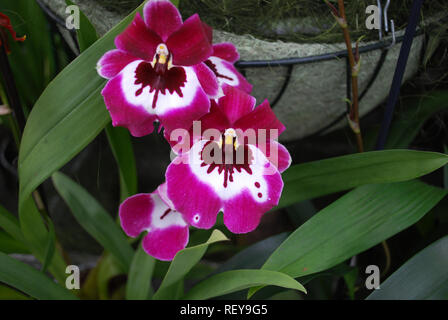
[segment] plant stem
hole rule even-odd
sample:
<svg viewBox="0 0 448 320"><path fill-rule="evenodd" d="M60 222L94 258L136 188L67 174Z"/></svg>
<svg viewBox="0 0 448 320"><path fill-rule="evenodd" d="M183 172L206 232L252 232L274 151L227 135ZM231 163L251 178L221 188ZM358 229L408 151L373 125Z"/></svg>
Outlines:
<svg viewBox="0 0 448 320"><path fill-rule="evenodd" d="M384 277L389 271L391 264L391 256L389 247L386 240L384 240L383 242L382 240L383 251L384 249L386 260L386 265L380 276L382 277L380 278L384 278Z"/></svg>
<svg viewBox="0 0 448 320"><path fill-rule="evenodd" d="M7 101L4 102L8 104L13 111L13 114L17 122L20 132L23 132L25 125L26 121L24 113L21 104L19 95L17 91L12 71L8 60L6 51L4 46L0 46L0 70L5 88L4 88Z"/></svg>
<svg viewBox="0 0 448 320"><path fill-rule="evenodd" d="M344 2L343 0L338 0L339 23L342 29L348 53L348 57L351 70L352 100L350 104L350 112L349 116L350 126L355 134L357 143L358 152L364 152L363 142L359 118L359 92L358 83L359 61L356 61L353 49L348 26L346 16ZM386 241L382 241L382 245L386 256L386 265L384 270L381 275L383 277L389 271L391 263L391 257L388 245Z"/></svg>
<svg viewBox="0 0 448 320"><path fill-rule="evenodd" d="M342 28L345 42L347 47L349 63L351 68L351 73L352 95L353 95L352 102L350 105L350 121L354 122L355 126L351 125L351 127L354 132L356 136L358 152L364 152L363 141L360 128L359 117L359 104L358 73L358 64L355 58L353 51L350 35L345 12L344 0L338 0L339 17L340 19L339 23Z"/></svg>

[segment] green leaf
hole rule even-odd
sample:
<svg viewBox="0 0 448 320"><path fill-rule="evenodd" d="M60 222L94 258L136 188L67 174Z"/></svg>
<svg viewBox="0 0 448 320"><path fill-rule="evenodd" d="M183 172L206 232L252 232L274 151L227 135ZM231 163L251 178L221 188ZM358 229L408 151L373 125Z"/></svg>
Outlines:
<svg viewBox="0 0 448 320"><path fill-rule="evenodd" d="M427 174L443 166L448 163L448 156L440 153L405 150L388 150L384 151L367 152L338 157L301 164L292 167L283 174L283 180L285 185L278 209L300 201L350 189L361 185L368 184L386 183L410 180Z"/></svg>
<svg viewBox="0 0 448 320"><path fill-rule="evenodd" d="M112 218L98 202L83 188L62 173L57 172L53 174L52 178L55 187L66 203L69 207L72 213L80 225L106 249L114 256L124 272L128 272L133 255L133 251L124 234L116 224Z"/></svg>
<svg viewBox="0 0 448 320"><path fill-rule="evenodd" d="M191 289L184 297L184 299L191 300L203 300L231 293L255 286L262 285L272 285L301 291L306 293L306 289L298 282L294 279L287 275L276 271L258 270L235 270L217 274L201 282Z"/></svg>
<svg viewBox="0 0 448 320"><path fill-rule="evenodd" d="M394 148L398 149L403 148L407 148L415 138L426 121L437 112L448 108L448 91L436 91L426 95L417 100L413 96L410 101L411 105L401 114L397 120L392 123L389 133L385 148L390 149Z"/></svg>
<svg viewBox="0 0 448 320"><path fill-rule="evenodd" d="M19 223L18 219L12 214L6 210L3 206L0 205L0 227L4 229L7 233L15 239L22 242L23 243L25 242Z"/></svg>
<svg viewBox="0 0 448 320"><path fill-rule="evenodd" d="M387 278L385 282L380 285L380 289L376 290L366 298L369 300L421 300L425 299L432 300L448 300L448 236L446 236L432 244L418 253Z"/></svg>
<svg viewBox="0 0 448 320"><path fill-rule="evenodd" d="M256 269L260 268L267 259L280 245L288 236L288 232L286 232L273 236L258 242L252 245L238 253L228 260L217 269L214 274L220 273L225 271L229 271L239 269Z"/></svg>
<svg viewBox="0 0 448 320"><path fill-rule="evenodd" d="M102 300L106 300L109 299L109 284L110 280L116 276L123 274L122 267L116 262L118 262L113 256L108 253L106 253L100 263L98 273L97 281L99 298Z"/></svg>
<svg viewBox="0 0 448 320"><path fill-rule="evenodd" d="M51 263L55 253L55 247L56 237L54 225L50 219L47 220L47 221L49 228L48 236L47 245L45 252L45 258L42 265L41 270L42 272L46 272L46 271L48 267Z"/></svg>
<svg viewBox="0 0 448 320"><path fill-rule="evenodd" d="M348 272L344 274L344 280L348 290L348 294L351 300L354 300L355 296L355 294L356 288L355 290L356 281L358 277L358 270L357 268L353 268Z"/></svg>
<svg viewBox="0 0 448 320"><path fill-rule="evenodd" d="M23 210L23 204L32 192L46 179L70 160L99 134L110 120L109 116L100 93L106 81L97 74L96 67L97 62L106 51L111 50L114 46L114 38L132 21L135 11L126 18L90 47L59 74L50 84L39 98L30 114L23 136L19 157L20 197L19 205L20 211ZM142 5L136 10L142 10Z"/></svg>
<svg viewBox="0 0 448 320"><path fill-rule="evenodd" d="M44 221L34 202L33 198L29 197L22 205L21 211L19 211L19 219L23 236L29 249L36 257L44 265L49 257L49 244L51 247L51 241L57 241L54 239L55 234L50 233L45 226ZM48 268L48 269L61 284L65 282L66 276L65 272L66 268L66 264L59 251L54 251L54 255Z"/></svg>
<svg viewBox="0 0 448 320"><path fill-rule="evenodd" d="M385 149L401 149L408 148L416 137L427 120L434 116L437 113L448 108L448 91L434 91L426 93L422 96L415 96L405 97L402 102L403 109L395 115L389 131L388 137L385 145ZM375 147L380 125L375 125L365 131L364 135L365 149L368 151L373 150Z"/></svg>
<svg viewBox="0 0 448 320"><path fill-rule="evenodd" d="M106 127L106 132L111 149L119 167L120 179L120 198L122 202L127 198L137 193L137 171L131 137L127 129L119 127L113 127L110 123Z"/></svg>
<svg viewBox="0 0 448 320"><path fill-rule="evenodd" d="M290 206L285 209L294 227L296 228L298 227L313 216L313 215L317 213L317 210L311 200L305 200L298 203L294 204Z"/></svg>
<svg viewBox="0 0 448 320"><path fill-rule="evenodd" d="M10 257L3 253L0 253L0 281L9 285L37 299L52 300L60 300L77 299L77 297L67 290L57 284L42 273L27 265Z"/></svg>
<svg viewBox="0 0 448 320"><path fill-rule="evenodd" d="M76 33L77 34L77 38L80 50L80 52L83 52L88 48L96 41L98 40L98 35L95 29L88 19L80 9L80 23L79 28ZM69 0L66 0L66 3L68 6L73 5L73 2Z"/></svg>
<svg viewBox="0 0 448 320"><path fill-rule="evenodd" d="M25 244L13 238L7 233L1 230L0 231L0 252L2 252L7 254L18 253L22 253L29 254L29 251Z"/></svg>
<svg viewBox="0 0 448 320"><path fill-rule="evenodd" d="M122 202L128 197L137 193L137 173L133 149L131 139L129 132L126 128L118 127L114 128L110 122L105 129L110 146L119 168L120 176L120 198ZM83 52L99 39L95 29L86 16L80 11L80 29L77 30L78 42L80 47L80 51ZM65 1L69 4L74 4L69 0Z"/></svg>
<svg viewBox="0 0 448 320"><path fill-rule="evenodd" d="M154 268L156 260L152 257L147 254L140 245L138 249L135 253L132 262L128 276L128 280L126 286L126 299L131 300L145 300L150 297L151 289L151 281Z"/></svg>
<svg viewBox="0 0 448 320"><path fill-rule="evenodd" d="M161 284L158 291L154 294L154 299L165 299L170 297L165 297L164 290L175 284L183 278L201 259L205 253L209 245L216 242L225 241L229 239L219 230L214 230L211 235L207 242L196 246L184 249L178 252L175 257L171 263L166 275Z"/></svg>
<svg viewBox="0 0 448 320"><path fill-rule="evenodd" d="M420 219L444 197L448 191L427 185L416 180L405 182L390 184L368 185L360 187L348 193L315 215L289 236L264 264L263 269L283 272L295 278L328 269L355 255L368 249L412 225Z"/></svg>
<svg viewBox="0 0 448 320"><path fill-rule="evenodd" d="M2 285L0 285L0 300L32 300L29 297L9 287Z"/></svg>

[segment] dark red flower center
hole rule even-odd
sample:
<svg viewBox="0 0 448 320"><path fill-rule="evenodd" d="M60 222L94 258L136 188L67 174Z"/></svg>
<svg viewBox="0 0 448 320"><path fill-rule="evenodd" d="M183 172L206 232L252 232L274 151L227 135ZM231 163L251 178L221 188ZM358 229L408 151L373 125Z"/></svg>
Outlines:
<svg viewBox="0 0 448 320"><path fill-rule="evenodd" d="M219 73L215 64L210 60L207 60L203 62L213 71L216 76L216 77L226 79L230 81L234 81L233 80L232 78L225 75Z"/></svg>
<svg viewBox="0 0 448 320"><path fill-rule="evenodd" d="M162 215L160 218L162 220L172 211L169 207Z"/></svg>
<svg viewBox="0 0 448 320"><path fill-rule="evenodd" d="M135 74L135 84L137 85L141 84L141 88L136 91L135 95L138 96L143 92L144 88L148 86L150 89L150 93L155 92L152 107L155 108L158 99L159 93L165 95L167 90L171 95L175 92L181 97L183 97L183 93L181 88L185 87L186 79L186 71L181 67L169 67L169 62L161 63L158 54L155 58L156 63L141 62L136 69Z"/></svg>
<svg viewBox="0 0 448 320"><path fill-rule="evenodd" d="M221 141L210 141L205 144L200 154L202 162L201 167L208 166L207 174L211 174L216 168L221 176L223 172L223 185L226 189L229 182L234 182L233 173L234 175L235 170L240 173L244 170L248 174L252 175L252 171L251 166L253 159L252 151L250 149L247 144L238 145L236 137L230 137L223 133Z"/></svg>

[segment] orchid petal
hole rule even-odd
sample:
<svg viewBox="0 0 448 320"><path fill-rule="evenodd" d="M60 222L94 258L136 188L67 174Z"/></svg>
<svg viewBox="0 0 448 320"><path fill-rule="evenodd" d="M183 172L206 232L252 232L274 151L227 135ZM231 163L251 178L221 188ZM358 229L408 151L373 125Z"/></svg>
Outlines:
<svg viewBox="0 0 448 320"><path fill-rule="evenodd" d="M143 10L145 22L148 28L152 30L156 33L161 37L163 41L166 41L169 36L174 32L180 28L182 24L182 18L177 8L170 1L164 0L150 0L145 6Z"/></svg>
<svg viewBox="0 0 448 320"><path fill-rule="evenodd" d="M165 204L170 208L175 209L174 205L171 200L172 199L169 199L167 192L167 186L166 182L165 182L158 187L156 191L157 193Z"/></svg>
<svg viewBox="0 0 448 320"><path fill-rule="evenodd" d="M230 200L226 202L223 210L224 212L224 223L230 232L238 234L251 232L256 229L259 224L261 218L264 213L267 212L277 205L281 195L281 191L283 187L283 183L280 174L276 173L275 175L268 175L264 177L265 181L268 186L268 191L269 195L267 201L262 203L255 201L250 192L246 191Z"/></svg>
<svg viewBox="0 0 448 320"><path fill-rule="evenodd" d="M120 35L115 38L115 44L117 48L127 52L132 55L141 59L149 61L152 61L158 45L162 43L162 39L154 32L148 29L140 14L137 13L133 21Z"/></svg>
<svg viewBox="0 0 448 320"><path fill-rule="evenodd" d="M142 245L144 250L150 255L160 260L172 260L177 252L185 248L188 242L189 234L188 226L180 213L174 210L164 202L158 191L151 194L138 194L125 200L120 207L119 215L121 224L123 229L128 236L136 237L145 230L149 233L144 237Z"/></svg>
<svg viewBox="0 0 448 320"><path fill-rule="evenodd" d="M220 58L227 61L231 63L234 63L240 59L240 56L236 48L232 43L228 42L223 42L225 43L214 44L213 47L213 52L212 56Z"/></svg>
<svg viewBox="0 0 448 320"><path fill-rule="evenodd" d="M292 162L292 159L290 154L286 147L274 140L270 140L269 143L266 143L266 146L259 147L264 153L270 162L275 165L278 169L280 173L282 173L289 168ZM275 149L275 154L272 153Z"/></svg>
<svg viewBox="0 0 448 320"><path fill-rule="evenodd" d="M202 182L192 171L191 167L188 162L189 152L181 156L167 168L166 174L166 178L168 189L168 195L171 200L177 209L182 213L184 218L189 224L202 229L209 229L215 224L217 215L221 207L221 201L212 188L212 187Z"/></svg>
<svg viewBox="0 0 448 320"><path fill-rule="evenodd" d="M212 54L213 50L211 45L208 40L208 36L198 15L196 14L186 20L180 28L167 39L166 44L173 56L173 65L191 66L204 61Z"/></svg>
<svg viewBox="0 0 448 320"><path fill-rule="evenodd" d="M157 229L149 232L143 239L142 245L145 252L159 260L165 261L169 261L173 260L177 252L185 248L188 242L189 236L189 232L188 227L173 226L165 229Z"/></svg>
<svg viewBox="0 0 448 320"><path fill-rule="evenodd" d="M252 86L237 70L232 63L217 57L213 56L205 61L205 63L214 73L222 86L227 85L235 87L248 93L252 92Z"/></svg>
<svg viewBox="0 0 448 320"><path fill-rule="evenodd" d="M119 74L108 82L102 92L106 106L111 116L113 126L120 126L128 128L131 134L136 137L140 137L153 132L154 128L153 123L156 119L156 116L147 112L144 107L132 104L128 101L123 93L122 82L123 75Z"/></svg>
<svg viewBox="0 0 448 320"><path fill-rule="evenodd" d="M201 24L203 24L203 28L208 40L211 45L213 41L213 31L212 27L209 26L209 25L204 22Z"/></svg>
<svg viewBox="0 0 448 320"><path fill-rule="evenodd" d="M188 129L194 120L198 119L209 111L210 101L200 85L193 68L173 67L169 76L174 78L166 78L165 87L160 87L160 83L156 81L152 82L152 78L146 78L145 74L141 75L141 82L137 81L138 72L148 72L140 68L152 68L150 64L141 60L137 60L126 66L119 75L109 81L102 93L107 107L110 112L114 125L128 127L134 136L140 136L153 132L152 122L157 119L168 130L183 128Z"/></svg>
<svg viewBox="0 0 448 320"><path fill-rule="evenodd" d="M203 63L199 63L193 67L195 71L199 81L202 87L209 97L210 99L214 99L218 98L223 95L221 89L220 91L220 86L217 78L211 69L207 65Z"/></svg>
<svg viewBox="0 0 448 320"><path fill-rule="evenodd" d="M243 130L252 129L257 130L261 129L272 130L270 129L278 130L278 136L285 130L285 126L279 121L275 114L272 110L267 99L262 104L254 109L254 111L248 114L241 118L235 123L235 127ZM268 139L269 141L269 134Z"/></svg>
<svg viewBox="0 0 448 320"><path fill-rule="evenodd" d="M154 204L154 209L151 218L151 223L150 228L142 243L143 248L148 254L160 260L168 261L173 259L177 252L185 248L188 242L189 234L188 226L179 212L173 210L173 208L167 205L160 196L159 189L155 193L151 194Z"/></svg>
<svg viewBox="0 0 448 320"><path fill-rule="evenodd" d="M228 129L231 125L227 117L223 112L223 111L218 105L215 101L211 101L211 105L210 112L204 116L200 119L201 127L202 132L198 133L201 134L208 129L215 129L223 133L227 127Z"/></svg>
<svg viewBox="0 0 448 320"><path fill-rule="evenodd" d="M241 90L237 89L227 86L226 85L223 89L225 95L219 99L218 103L219 107L226 116L230 124L232 125L241 118L251 113L255 106L256 99L248 94Z"/></svg>
<svg viewBox="0 0 448 320"><path fill-rule="evenodd" d="M263 153L255 145L248 145L253 157L248 169L233 169L229 179L222 170L216 169L210 170L210 166L205 164L201 157L204 147L208 142L203 140L194 144L189 152L175 159L167 169L166 176L169 196L178 210L182 212L188 223L198 228L211 228L215 222L218 211L223 210L226 226L234 233L243 233L251 231L258 225L261 215L278 204L283 186L280 174L276 168L268 161ZM255 216L245 221L240 221L247 218L246 214L252 214L253 210Z"/></svg>
<svg viewBox="0 0 448 320"><path fill-rule="evenodd" d="M114 77L123 69L130 63L138 59L129 53L119 49L115 49L105 53L102 58L98 61L97 68L99 75L104 78L109 79Z"/></svg>
<svg viewBox="0 0 448 320"><path fill-rule="evenodd" d="M120 206L119 211L119 215L122 227L124 231L128 236L132 237L136 237L150 226L151 220L152 211L154 210L154 203L152 198L150 194L137 194L125 200Z"/></svg>

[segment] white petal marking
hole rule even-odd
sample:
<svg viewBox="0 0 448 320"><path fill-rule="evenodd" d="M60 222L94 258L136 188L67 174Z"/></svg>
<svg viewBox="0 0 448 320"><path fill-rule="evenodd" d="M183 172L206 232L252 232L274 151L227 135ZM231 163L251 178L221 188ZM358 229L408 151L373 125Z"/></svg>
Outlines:
<svg viewBox="0 0 448 320"><path fill-rule="evenodd" d="M165 94L159 93L156 106L155 108L152 107L155 91L151 92L149 86L145 87L140 95L136 95L137 90L141 88L141 84L135 84L136 79L135 75L135 71L139 64L145 61L142 60L138 60L127 65L121 72L122 76L122 80L121 84L124 95L127 101L131 104L137 106L141 106L150 114L162 115L171 110L183 108L190 105L194 98L198 90L201 90L200 83L192 67L183 67L186 73L186 80L185 85L181 89L183 97L180 97L176 92L170 93L166 90Z"/></svg>
<svg viewBox="0 0 448 320"><path fill-rule="evenodd" d="M239 173L235 168L233 172L233 183L229 180L226 188L224 186L224 172L218 174L218 168L215 168L211 173L207 173L209 166L201 166L202 162L200 155L204 145L208 142L206 140L202 140L194 144L188 155L189 166L194 175L201 181L212 187L218 196L223 200L228 200L240 194L245 190L249 190L254 200L260 203L268 201L268 186L264 176L267 170L266 165L272 166L263 153L255 145L248 145L252 152L253 160L250 166L252 174L247 173L243 168Z"/></svg>
<svg viewBox="0 0 448 320"><path fill-rule="evenodd" d="M219 74L229 78L233 80L231 80L218 76L217 78L220 84L225 83L231 86L237 87L240 84L238 78L239 77L225 66L225 63L229 63L224 60L220 58L211 56L213 57L209 57L209 60L215 65L216 69Z"/></svg>
<svg viewBox="0 0 448 320"><path fill-rule="evenodd" d="M163 229L168 228L172 226L179 226L183 227L188 225L184 220L179 212L172 210L161 219L162 216L170 209L160 197L160 196L154 193L151 196L154 202L154 210L152 214L151 225L149 231L155 229Z"/></svg>

